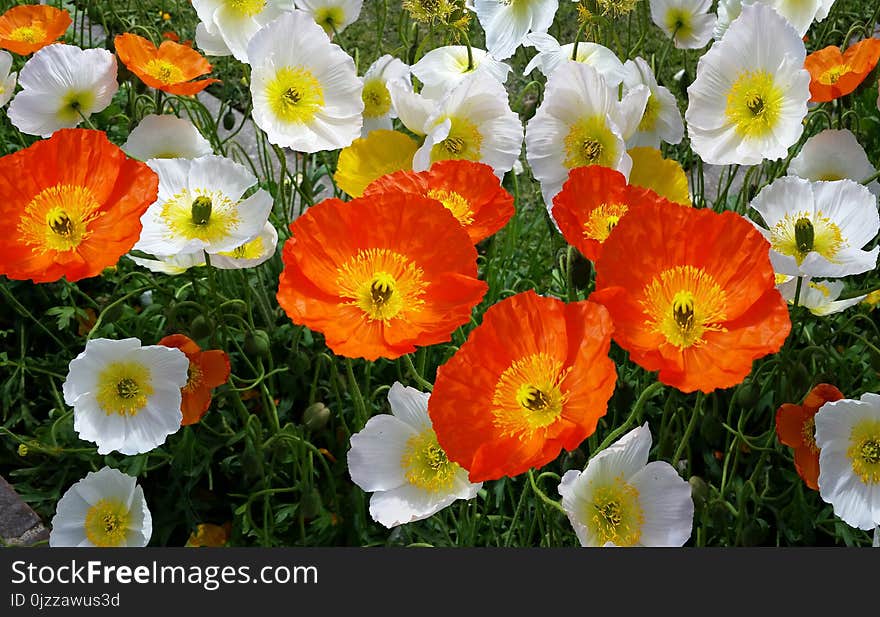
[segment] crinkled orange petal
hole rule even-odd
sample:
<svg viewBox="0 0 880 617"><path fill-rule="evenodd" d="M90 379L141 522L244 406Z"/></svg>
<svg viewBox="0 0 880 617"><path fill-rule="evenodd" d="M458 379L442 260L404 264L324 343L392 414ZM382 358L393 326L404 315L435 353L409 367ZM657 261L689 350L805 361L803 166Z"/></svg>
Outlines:
<svg viewBox="0 0 880 617"><path fill-rule="evenodd" d="M793 448L801 448L805 446L803 431L804 424L815 412L811 413L802 406L789 403L785 403L778 408L776 414L776 430L779 441L783 444Z"/></svg>
<svg viewBox="0 0 880 617"><path fill-rule="evenodd" d="M72 22L69 12L51 6L43 5L23 5L12 7L0 17L0 49L6 49L19 55L29 55L54 42L63 35ZM42 31L42 37L32 42L15 40L9 37L15 30L22 27L35 27Z"/></svg>

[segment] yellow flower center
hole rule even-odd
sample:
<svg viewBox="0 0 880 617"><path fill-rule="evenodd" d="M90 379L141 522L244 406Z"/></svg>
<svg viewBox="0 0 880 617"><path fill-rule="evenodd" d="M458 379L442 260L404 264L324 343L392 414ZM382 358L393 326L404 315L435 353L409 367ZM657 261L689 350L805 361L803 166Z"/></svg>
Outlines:
<svg viewBox="0 0 880 617"><path fill-rule="evenodd" d="M264 254L264 243L262 237L256 237L256 238L237 247L231 251L221 252L218 254L235 259L258 259Z"/></svg>
<svg viewBox="0 0 880 617"><path fill-rule="evenodd" d="M185 81L184 73L178 66L166 60L156 59L151 59L144 68L144 72L160 81L164 84L175 84Z"/></svg>
<svg viewBox="0 0 880 617"><path fill-rule="evenodd" d="M95 95L93 91L71 91L64 95L61 99L62 104L56 114L59 120L66 123L79 122L84 115L88 114L94 105Z"/></svg>
<svg viewBox="0 0 880 617"><path fill-rule="evenodd" d="M481 154L482 136L477 126L472 122L464 118L450 117L451 125L450 131L446 139L434 145L431 151L431 161L454 159L459 160L471 160L476 161L480 160Z"/></svg>
<svg viewBox="0 0 880 617"><path fill-rule="evenodd" d="M225 6L239 18L252 17L260 13L264 8L266 4L266 0L225 0Z"/></svg>
<svg viewBox="0 0 880 617"><path fill-rule="evenodd" d="M596 116L578 122L571 126L570 130L564 141L566 156L564 164L568 169L592 165L600 165L613 168L616 157L615 137L608 127L604 116Z"/></svg>
<svg viewBox="0 0 880 617"><path fill-rule="evenodd" d="M820 181L836 181L844 179L846 176L842 175L838 173L829 172L821 175L818 179Z"/></svg>
<svg viewBox="0 0 880 617"><path fill-rule="evenodd" d="M203 372L200 366L195 362L191 360L189 363L187 371L187 382L182 389L183 392L190 393L198 389L203 380Z"/></svg>
<svg viewBox="0 0 880 617"><path fill-rule="evenodd" d="M693 30L692 15L687 11L681 8L675 7L667 11L665 22L668 30L673 31L673 38L686 38L692 35Z"/></svg>
<svg viewBox="0 0 880 617"><path fill-rule="evenodd" d="M306 124L312 121L318 112L322 110L325 104L323 90L320 82L311 72L302 67L283 67L277 71L275 76L266 87L266 95L270 109L275 116L281 120L288 123Z"/></svg>
<svg viewBox="0 0 880 617"><path fill-rule="evenodd" d="M184 238L188 240L198 239L207 244L217 243L226 239L232 230L236 229L241 222L237 209L238 203L218 191L210 191L206 189L197 189L192 192L188 189L184 189L163 204L160 216L167 226L165 234L167 239Z"/></svg>
<svg viewBox="0 0 880 617"><path fill-rule="evenodd" d="M25 208L17 229L24 243L30 245L35 253L44 254L49 251L64 252L76 249L89 235L89 224L104 214L97 211L100 207L89 189L84 186L65 185L59 184L43 190L32 199Z"/></svg>
<svg viewBox="0 0 880 617"><path fill-rule="evenodd" d="M362 97L365 107L363 114L365 118L377 118L385 116L391 109L392 103L390 94L384 83L378 79L373 79L366 83L363 88Z"/></svg>
<svg viewBox="0 0 880 617"><path fill-rule="evenodd" d="M583 519L593 535L599 538L602 545L609 541L618 546L633 546L640 540L644 521L644 515L639 500L638 490L618 476L611 484L594 488L591 492L592 502L588 504Z"/></svg>
<svg viewBox="0 0 880 617"><path fill-rule="evenodd" d="M783 90L775 83L773 75L765 71L745 71L739 75L728 93L725 113L728 120L735 125L736 134L749 139L763 137L771 133L776 126L781 115L784 102Z"/></svg>
<svg viewBox="0 0 880 617"><path fill-rule="evenodd" d="M538 353L516 361L502 373L495 387L492 402L493 423L502 430L502 435L516 435L525 438L538 430L546 428L556 422L562 414L567 395L562 390L561 385L571 369L563 367L563 362L545 353Z"/></svg>
<svg viewBox="0 0 880 617"><path fill-rule="evenodd" d="M409 438L406 444L401 463L405 470L405 476L411 484L427 492L436 493L449 490L453 484L456 474L461 469L459 465L449 460L445 452L438 443L435 432L431 429L427 429L422 432Z"/></svg>
<svg viewBox="0 0 880 617"><path fill-rule="evenodd" d="M847 455L850 459L853 470L862 481L867 484L880 484L880 420L865 419L854 426L851 432L850 441L850 446L847 451Z"/></svg>
<svg viewBox="0 0 880 617"><path fill-rule="evenodd" d="M608 237L613 229L618 223L621 217L625 215L628 210L627 206L623 204L610 204L604 203L591 211L589 216L583 227L583 236L586 238L604 242Z"/></svg>
<svg viewBox="0 0 880 617"><path fill-rule="evenodd" d="M832 67L821 74L818 80L822 85L833 85L837 83L842 76L852 71L850 66L845 64Z"/></svg>
<svg viewBox="0 0 880 617"><path fill-rule="evenodd" d="M86 514L84 528L86 537L94 545L100 547L117 547L124 544L130 521L130 514L125 504L119 500L107 499L102 499L90 507Z"/></svg>
<svg viewBox="0 0 880 617"><path fill-rule="evenodd" d="M473 212L467 199L457 192L438 189L430 189L428 192L428 197L440 201L456 218L463 226L470 225L473 221Z"/></svg>
<svg viewBox="0 0 880 617"><path fill-rule="evenodd" d="M337 27L345 21L345 13L342 7L321 7L316 10L314 16L315 21L324 28L328 35L332 35Z"/></svg>
<svg viewBox="0 0 880 617"><path fill-rule="evenodd" d="M15 29L9 33L8 38L13 41L29 43L31 44L42 41L46 38L47 32L41 27L37 25L32 25L30 26L22 26Z"/></svg>
<svg viewBox="0 0 880 617"><path fill-rule="evenodd" d="M651 92L647 101L643 115L638 126L638 130L642 132L649 132L655 129L659 116L660 108L660 104L656 96Z"/></svg>
<svg viewBox="0 0 880 617"><path fill-rule="evenodd" d="M645 287L644 298L640 302L647 316L645 325L653 331L664 335L668 343L682 349L704 343L703 335L707 332L726 330L719 324L726 319L725 313L727 302L726 293L710 275L700 268L689 266L678 266L664 271Z"/></svg>
<svg viewBox="0 0 880 617"><path fill-rule="evenodd" d="M147 401L154 391L151 382L151 373L148 367L140 363L132 361L117 361L109 364L102 369L97 378L96 393L96 399L99 405L108 416L115 413L121 416L136 416L145 406Z"/></svg>
<svg viewBox="0 0 880 617"><path fill-rule="evenodd" d="M813 416L805 420L802 426L802 436L805 446L814 454L819 454L819 449L815 440L815 420Z"/></svg>
<svg viewBox="0 0 880 617"><path fill-rule="evenodd" d="M817 211L814 215L805 211L788 214L775 224L771 230L771 236L770 240L772 249L780 253L794 257L799 266L810 252L816 252L829 261L833 261L837 253L848 244L843 239L839 227L829 218L824 216L821 211Z"/></svg>
<svg viewBox="0 0 880 617"><path fill-rule="evenodd" d="M423 279L423 271L413 262L405 256L387 249L368 249L360 251L338 270L337 282L340 296L349 300L346 304L360 308L369 321L382 320L387 326L391 319L406 319L407 313L419 310L424 304L423 296L427 286Z"/></svg>

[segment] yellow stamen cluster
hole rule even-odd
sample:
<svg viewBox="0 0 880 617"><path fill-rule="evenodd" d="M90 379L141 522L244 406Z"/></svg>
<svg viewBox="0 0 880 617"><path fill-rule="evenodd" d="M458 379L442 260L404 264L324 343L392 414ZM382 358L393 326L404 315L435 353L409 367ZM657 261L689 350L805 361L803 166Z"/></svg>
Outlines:
<svg viewBox="0 0 880 617"><path fill-rule="evenodd" d="M407 441L401 463L405 471L405 476L410 483L419 488L428 492L435 493L449 490L454 482L455 476L460 469L459 465L449 460L445 452L439 445L433 429L428 429L418 434L413 436Z"/></svg>
<svg viewBox="0 0 880 617"><path fill-rule="evenodd" d="M538 430L544 429L557 421L562 414L567 395L562 391L562 385L571 369L563 367L563 362L545 353L538 353L516 361L502 373L495 387L492 402L493 423L502 430L503 435L517 435L521 438L526 438Z"/></svg>
<svg viewBox="0 0 880 617"><path fill-rule="evenodd" d="M338 270L337 283L340 296L348 300L347 305L359 307L368 321L383 321L386 325L393 319L406 319L407 313L419 310L425 303L421 297L425 292L427 285L423 280L423 271L413 262L405 256L387 249L368 249L360 251Z"/></svg>
<svg viewBox="0 0 880 617"><path fill-rule="evenodd" d="M833 85L837 83L842 76L852 71L850 65L838 65L827 70L820 75L818 81L825 85Z"/></svg>
<svg viewBox="0 0 880 617"><path fill-rule="evenodd" d="M35 253L42 254L50 251L63 252L75 250L89 235L89 225L103 214L98 212L100 207L89 189L84 186L59 184L42 191L33 198L25 208L17 228L24 243L30 245Z"/></svg>
<svg viewBox="0 0 880 617"><path fill-rule="evenodd" d="M262 12L266 5L266 0L225 0L225 6L240 18L252 17Z"/></svg>
<svg viewBox="0 0 880 617"><path fill-rule="evenodd" d="M850 459L853 470L862 481L867 484L880 484L880 421L867 419L860 422L853 427L850 437L850 446L847 450L847 455Z"/></svg>
<svg viewBox="0 0 880 617"><path fill-rule="evenodd" d="M438 189L430 189L428 192L428 197L440 201L456 218L462 225L470 225L473 221L473 212L470 204L466 198L456 192Z"/></svg>
<svg viewBox="0 0 880 617"><path fill-rule="evenodd" d="M628 210L626 204L604 203L592 210L583 228L583 236L586 238L604 242L608 237L613 229Z"/></svg>
<svg viewBox="0 0 880 617"><path fill-rule="evenodd" d="M583 166L598 165L613 167L616 159L615 139L603 115L582 120L572 125L564 141L566 157L563 164L570 169Z"/></svg>
<svg viewBox="0 0 880 617"><path fill-rule="evenodd" d="M833 261L838 252L847 245L843 239L840 229L836 223L819 211L814 214L806 211L788 214L775 224L771 230L771 247L777 252L794 257L800 265L810 252L816 252L829 261Z"/></svg>
<svg viewBox="0 0 880 617"><path fill-rule="evenodd" d="M208 244L216 243L225 240L231 232L239 226L241 222L237 208L238 203L218 191L210 191L206 189L184 189L163 204L160 216L167 226L166 236L170 239L181 238L188 240L198 239Z"/></svg>
<svg viewBox="0 0 880 617"><path fill-rule="evenodd" d="M107 415L116 414L123 416L136 416L145 406L149 398L154 392L151 381L151 372L148 367L140 363L132 361L117 361L109 364L103 368L97 377L96 394L96 400L102 409Z"/></svg>
<svg viewBox="0 0 880 617"><path fill-rule="evenodd" d="M623 477L618 477L610 484L593 488L591 492L591 499L583 518L593 535L599 539L600 545L610 542L618 546L632 546L640 541L644 520L644 515L639 500L638 490L632 485L624 481Z"/></svg>
<svg viewBox="0 0 880 617"><path fill-rule="evenodd" d="M473 122L464 118L456 117L449 117L451 124L450 132L446 138L432 147L431 154L431 162L442 160L469 160L478 161L481 157L481 149L483 137L478 128Z"/></svg>
<svg viewBox="0 0 880 617"><path fill-rule="evenodd" d="M377 118L385 116L391 109L392 101L389 90L383 82L379 79L372 79L365 83L362 94L362 97L365 107L363 114L365 118Z"/></svg>
<svg viewBox="0 0 880 617"><path fill-rule="evenodd" d="M737 134L746 138L760 138L770 134L777 125L781 115L784 101L783 91L776 83L772 74L766 71L745 71L738 76L727 95L726 118L733 124Z"/></svg>
<svg viewBox="0 0 880 617"><path fill-rule="evenodd" d="M318 79L308 70L303 67L282 67L277 72L274 78L267 84L265 93L270 109L277 118L287 123L306 124L312 121L325 104L323 89Z"/></svg>
<svg viewBox="0 0 880 617"><path fill-rule="evenodd" d="M815 440L815 417L810 417L803 422L802 429L802 436L805 446L814 454L819 454L819 449Z"/></svg>
<svg viewBox="0 0 880 617"><path fill-rule="evenodd" d="M152 59L144 66L144 72L165 84L175 84L185 81L185 77L181 68L166 60L156 59Z"/></svg>
<svg viewBox="0 0 880 617"><path fill-rule="evenodd" d="M15 29L9 33L8 38L14 41L28 43L32 44L44 40L47 35L46 31L38 25L33 25L29 26L22 26Z"/></svg>
<svg viewBox="0 0 880 617"><path fill-rule="evenodd" d="M446 22L456 9L455 4L452 0L403 0L403 9L407 11L413 20L425 23L438 22Z"/></svg>
<svg viewBox="0 0 880 617"><path fill-rule="evenodd" d="M89 508L86 514L84 528L87 539L94 545L100 547L116 547L124 544L130 520L130 514L124 503L118 500L102 499Z"/></svg>

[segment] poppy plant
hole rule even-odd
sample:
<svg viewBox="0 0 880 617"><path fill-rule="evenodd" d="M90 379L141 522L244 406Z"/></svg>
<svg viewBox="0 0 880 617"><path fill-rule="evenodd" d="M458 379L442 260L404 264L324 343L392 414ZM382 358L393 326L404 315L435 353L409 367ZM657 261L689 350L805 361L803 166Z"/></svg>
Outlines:
<svg viewBox="0 0 880 617"><path fill-rule="evenodd" d="M0 48L6 49L19 55L28 55L52 43L62 36L73 21L67 11L44 5L22 5L12 7L0 16Z"/></svg>
<svg viewBox="0 0 880 617"><path fill-rule="evenodd" d="M880 39L870 38L849 46L843 54L838 46L829 46L808 55L805 60L805 68L809 71L811 79L810 84L811 102L827 102L841 97L854 91L872 71L880 58Z"/></svg>
<svg viewBox="0 0 880 617"><path fill-rule="evenodd" d="M0 159L0 234L5 240L0 252L0 273L13 279L49 282L65 277L69 282L98 275L104 268L115 265L120 257L133 247L142 230L140 218L158 194L158 177L147 165L129 158L100 131L83 129L62 129L46 140L39 141L25 149Z"/></svg>
<svg viewBox="0 0 880 617"><path fill-rule="evenodd" d="M150 41L136 34L127 33L115 36L114 43L116 52L122 62L145 83L149 86L168 93L180 95L193 95L203 90L209 85L220 81L214 78L192 81L198 77L210 73L212 67L205 58L191 47L167 40L162 42L158 48Z"/></svg>
<svg viewBox="0 0 880 617"><path fill-rule="evenodd" d="M554 197L552 214L566 240L592 262L598 260L603 244L623 216L636 205L644 203L670 203L653 191L628 184L624 175L614 169L593 165L572 170L560 193Z"/></svg>
<svg viewBox="0 0 880 617"><path fill-rule="evenodd" d="M528 291L503 300L487 310L481 325L474 329L467 340L450 360L439 368L429 406L429 413L440 445L450 459L468 470L471 483L516 475L548 463L558 456L562 448L572 450L595 431L599 418L605 415L616 379L614 363L608 358L612 326L609 314L602 306L586 301L569 304Z"/></svg>
<svg viewBox="0 0 880 617"><path fill-rule="evenodd" d="M401 190L418 194L440 201L464 227L474 244L492 235L502 228L514 214L514 199L503 187L491 167L481 163L464 160L445 160L434 163L428 171L420 172L400 171L380 178L369 185L365 191L366 196L388 190Z"/></svg>
<svg viewBox="0 0 880 617"><path fill-rule="evenodd" d="M279 282L278 301L293 322L323 333L328 346L338 355L374 360L379 357L392 359L414 351L416 347L448 341L453 330L469 320L472 308L481 300L488 286L477 278L476 251L464 229L447 209L435 200L397 190L345 202L332 198L312 207L290 225L292 237L283 248L284 269Z"/></svg>
<svg viewBox="0 0 880 617"><path fill-rule="evenodd" d="M776 413L776 430L779 441L783 444L794 448L794 460L796 471L810 489L818 490L819 460L820 451L816 443L815 434L815 416L819 409L827 402L840 400L845 397L840 390L832 385L823 383L815 386L806 396L800 405L786 403L780 406Z"/></svg>
<svg viewBox="0 0 880 617"><path fill-rule="evenodd" d="M159 341L158 345L179 349L185 354L189 361L189 365L186 384L181 389L182 400L181 409L183 415L181 426L198 423L210 407L213 388L221 385L227 381L230 373L230 365L228 355L223 350L212 350L202 351L196 342L181 334L173 334L165 337Z"/></svg>
<svg viewBox="0 0 880 617"><path fill-rule="evenodd" d="M637 214L625 217L606 241L598 261L596 290L590 299L605 304L614 320L614 340L630 353L630 358L648 371L659 371L659 380L684 392L700 390L706 393L739 384L751 370L753 360L779 351L791 328L787 305L775 286L775 275L769 259L769 244L744 217L729 211L722 214L665 204L640 208Z"/></svg>

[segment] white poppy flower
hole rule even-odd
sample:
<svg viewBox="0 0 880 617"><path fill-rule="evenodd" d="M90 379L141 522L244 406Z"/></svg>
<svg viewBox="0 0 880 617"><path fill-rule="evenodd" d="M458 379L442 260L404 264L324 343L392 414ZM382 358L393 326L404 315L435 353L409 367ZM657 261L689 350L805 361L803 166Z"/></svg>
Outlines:
<svg viewBox="0 0 880 617"><path fill-rule="evenodd" d="M711 0L650 0L650 7L652 20L666 35L672 39L676 48L683 49L700 49L706 45L712 37L715 26L716 16L710 12Z"/></svg>
<svg viewBox="0 0 880 617"><path fill-rule="evenodd" d="M877 235L880 224L876 199L867 188L849 180L830 182L812 182L792 176L779 178L762 190L750 204L763 218L766 227L756 226L771 244L770 259L776 273L797 276L824 277L836 278L865 272L876 268L879 247L869 251L860 250Z"/></svg>
<svg viewBox="0 0 880 617"><path fill-rule="evenodd" d="M389 89L388 84L393 82L397 83L405 90L412 91L409 79L410 67L400 60L390 55L385 54L375 61L368 69L363 78L362 98L364 103L362 137L366 137L372 130L392 130L392 120L398 116Z"/></svg>
<svg viewBox="0 0 880 617"><path fill-rule="evenodd" d="M9 120L23 133L47 137L59 129L75 127L94 113L98 113L107 107L118 89L116 56L104 49L90 49L84 50L72 45L53 44L36 51L23 67L19 76L19 84L22 89L14 98L8 109Z"/></svg>
<svg viewBox="0 0 880 617"><path fill-rule="evenodd" d="M765 4L773 8L782 16L797 30L800 38L806 34L814 20L821 21L826 18L835 0L753 0L753 1Z"/></svg>
<svg viewBox="0 0 880 617"><path fill-rule="evenodd" d="M142 161L155 158L185 158L190 159L212 154L212 148L210 144L190 121L171 115L159 115L151 114L143 117L140 123L132 130L121 149L128 155Z"/></svg>
<svg viewBox="0 0 880 617"><path fill-rule="evenodd" d="M220 269L242 269L255 267L267 261L275 255L278 241L278 233L274 226L267 221L262 230L255 238L232 250L218 253L211 256L211 265Z"/></svg>
<svg viewBox="0 0 880 617"><path fill-rule="evenodd" d="M628 148L644 146L658 149L661 141L671 144L679 144L684 135L684 127L675 96L665 87L659 85L648 63L640 57L627 61L624 66L624 90L628 91L642 85L649 89L650 94L636 132L627 142Z"/></svg>
<svg viewBox="0 0 880 617"><path fill-rule="evenodd" d="M480 162L490 165L500 179L512 168L521 151L522 141L522 125L518 116L509 107L507 91L497 80L484 78L480 73L469 75L441 101L437 102L422 131L426 136L425 143L417 150L412 164L415 171L427 170L437 160L462 159Z"/></svg>
<svg viewBox="0 0 880 617"><path fill-rule="evenodd" d="M850 179L859 182L874 175L877 170L870 162L865 151L850 131L846 129L839 130L827 129L808 139L804 144L799 154L789 163L788 174L815 181L823 180L828 181ZM873 194L880 195L880 183L873 181L866 185Z"/></svg>
<svg viewBox="0 0 880 617"><path fill-rule="evenodd" d="M596 69L587 64L569 62L559 66L548 78L543 102L527 125L525 141L528 161L536 179L540 181L544 199L548 209L552 208L553 198L561 189L571 169L594 164L616 169L628 177L633 163L624 143L637 129L650 93L647 87L638 85L625 94L623 101L618 101L616 88L610 88Z"/></svg>
<svg viewBox="0 0 880 617"><path fill-rule="evenodd" d="M353 481L366 492L372 492L369 510L373 519L388 528L427 518L459 499L473 499L483 483L469 483L467 470L449 460L437 441L427 409L430 395L395 382L387 394L392 413L372 416L361 431L351 436L351 447L347 456L349 471Z"/></svg>
<svg viewBox="0 0 880 617"><path fill-rule="evenodd" d="M526 76L536 68L547 77L562 63L572 60L591 65L604 77L607 84L611 87L616 87L624 80L624 66L614 53L606 47L592 42L579 42L576 53L574 49L574 43L562 45L552 36L546 33L531 33L525 38L524 46L534 47L539 51L530 61L523 72ZM573 53L576 57L572 58Z"/></svg>
<svg viewBox="0 0 880 617"><path fill-rule="evenodd" d="M279 17L254 35L248 47L252 68L250 88L254 107L252 117L271 143L305 153L344 148L360 136L363 120L362 80L357 76L354 61L338 45L331 43L325 32L306 13L297 10Z"/></svg>
<svg viewBox="0 0 880 617"><path fill-rule="evenodd" d="M206 265L204 254L204 250L191 253L185 253L167 256L157 256L154 258L143 258L128 254L128 258L137 264L153 272L174 275L182 274L193 267L198 267Z"/></svg>
<svg viewBox="0 0 880 617"><path fill-rule="evenodd" d="M815 417L816 444L820 449L818 484L821 498L832 505L835 515L851 526L870 531L880 524L880 395L873 393L865 393L857 400L845 399L827 403L821 407Z"/></svg>
<svg viewBox="0 0 880 617"><path fill-rule="evenodd" d="M294 9L294 0L192 0L192 4L201 22L196 32L196 45L210 55L232 55L241 62L248 62L248 45L252 37L264 26L285 13Z"/></svg>
<svg viewBox="0 0 880 617"><path fill-rule="evenodd" d="M145 547L152 536L152 518L141 487L137 485L136 478L106 466L96 472L90 472L66 491L57 504L49 539L49 547Z"/></svg>
<svg viewBox="0 0 880 617"><path fill-rule="evenodd" d="M713 39L720 40L731 24L741 13L743 4L750 4L755 0L719 0L717 10L717 20L713 32Z"/></svg>
<svg viewBox="0 0 880 617"><path fill-rule="evenodd" d="M321 26L330 37L341 32L349 25L355 22L359 17L364 0L294 0L296 7L310 14L317 24Z"/></svg>
<svg viewBox="0 0 880 617"><path fill-rule="evenodd" d="M99 454L107 454L114 451L129 455L147 452L163 444L167 436L176 432L180 427L182 419L180 389L187 384L189 363L185 354L179 350L157 345L142 346L139 339L130 338L122 340L94 339L88 341L84 351L70 362L68 374L63 385L64 401L74 408L74 429L82 440L96 442Z"/></svg>
<svg viewBox="0 0 880 617"><path fill-rule="evenodd" d="M529 32L546 32L552 23L558 8L558 0L468 0L467 7L476 13L479 21L486 34L486 48L495 59L503 60L512 56L522 43Z"/></svg>
<svg viewBox="0 0 880 617"><path fill-rule="evenodd" d="M843 300L838 300L844 288L844 283L840 281L813 281L808 277L803 277L801 285L801 290L797 305L806 307L811 313L817 316L824 316L840 312L861 302L867 295L862 295ZM798 277L794 277L787 275L776 275L784 280L777 282L777 288L785 300L790 304L794 304L797 288Z"/></svg>
<svg viewBox="0 0 880 617"><path fill-rule="evenodd" d="M14 72L10 73L13 59L10 53L6 51L0 51L0 108L2 108L13 96L17 81L17 73Z"/></svg>
<svg viewBox="0 0 880 617"><path fill-rule="evenodd" d="M477 48L471 50L472 65L469 70L468 50L466 46L457 45L437 48L425 54L412 68L412 72L423 84L421 94L430 98L439 99L456 86L470 73L480 73L489 78L505 83L512 68L507 64L496 60L485 51Z"/></svg>
<svg viewBox="0 0 880 617"><path fill-rule="evenodd" d="M754 165L766 159L775 160L787 156L789 147L797 142L803 130L802 120L806 116L810 76L804 67L805 53L804 43L791 26L772 9L764 5L744 5L742 13L732 24L723 37L698 62L695 81L688 87L689 102L686 117L692 148L707 163L720 165L729 164Z"/></svg>
<svg viewBox="0 0 880 617"><path fill-rule="evenodd" d="M689 538L692 531L694 508L690 485L682 479L670 464L662 461L647 462L652 441L648 423L629 432L592 458L584 471L569 470L563 476L558 490L562 498L562 504L582 546L652 546L681 547Z"/></svg>
<svg viewBox="0 0 880 617"><path fill-rule="evenodd" d="M255 238L266 222L273 203L272 197L265 190L259 189L248 198L241 199L245 192L257 182L257 178L244 166L220 156L209 155L195 159L152 159L147 163L159 176L158 198L141 217L143 228L140 238L133 248L158 256L197 252L203 250L211 254L232 250Z"/></svg>

